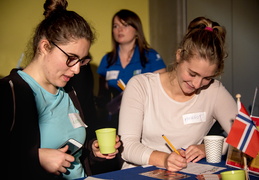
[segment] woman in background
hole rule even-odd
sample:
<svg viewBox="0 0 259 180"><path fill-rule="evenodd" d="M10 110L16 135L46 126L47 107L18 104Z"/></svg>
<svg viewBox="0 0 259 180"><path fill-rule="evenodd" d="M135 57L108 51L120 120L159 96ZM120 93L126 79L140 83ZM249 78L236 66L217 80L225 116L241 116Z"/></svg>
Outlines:
<svg viewBox="0 0 259 180"><path fill-rule="evenodd" d="M169 71L161 74L147 73L135 76L129 81L122 98L122 102L120 111L119 130L124 149L122 153L122 157L125 161L124 168L141 165L152 165L165 168L171 171L178 171L186 167L188 162L196 162L205 157L205 151L204 144L202 144L203 138L210 130L216 119L227 133L231 130L231 121L235 119L237 112L237 105L233 98L221 83L215 78L223 72L224 64L224 60L226 56L225 47L225 29L216 22L203 17L199 17L192 20L176 54L176 60ZM179 151L180 155L170 150L166 145L162 137L163 133ZM185 147L186 151L180 149Z"/></svg>
<svg viewBox="0 0 259 180"><path fill-rule="evenodd" d="M122 90L118 85L118 80L122 80L125 85L128 83L129 79L135 75L148 72L160 73L166 71L166 67L164 62L160 55L156 51L150 47L145 38L143 30L141 21L137 14L131 11L126 9L122 9L115 14L112 19L112 51L106 54L102 59L98 68L99 80L99 94L98 92L99 106L102 102L102 107L113 98L121 94ZM113 127L117 128L118 120L118 113L117 111L111 121L114 123ZM120 106L120 99L117 104L117 106Z"/></svg>

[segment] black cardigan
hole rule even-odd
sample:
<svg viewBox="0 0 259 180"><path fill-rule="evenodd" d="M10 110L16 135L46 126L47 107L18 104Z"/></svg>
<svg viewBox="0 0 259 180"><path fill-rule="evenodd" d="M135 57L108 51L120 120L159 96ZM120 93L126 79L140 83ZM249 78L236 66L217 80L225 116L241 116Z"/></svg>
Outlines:
<svg viewBox="0 0 259 180"><path fill-rule="evenodd" d="M0 169L4 173L11 179L19 178L23 179L58 179L45 171L41 166L39 161L38 150L40 146L40 133L38 121L38 116L35 99L31 87L17 74L17 69L13 69L8 76L0 80L0 130L3 140L1 146L1 155L7 157L6 161L2 161L4 169ZM95 158L91 151L91 144L93 140L89 141L86 141L81 159L87 175L91 175L91 171L88 165L96 162L103 161L101 158ZM65 89L69 94L75 106L80 112L81 117L84 120L79 102L72 87L68 85Z"/></svg>

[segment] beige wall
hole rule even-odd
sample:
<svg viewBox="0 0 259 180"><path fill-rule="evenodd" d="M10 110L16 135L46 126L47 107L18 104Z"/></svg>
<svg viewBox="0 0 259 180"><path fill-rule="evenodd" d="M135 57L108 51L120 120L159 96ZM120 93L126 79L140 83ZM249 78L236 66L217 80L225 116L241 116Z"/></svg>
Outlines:
<svg viewBox="0 0 259 180"><path fill-rule="evenodd" d="M34 30L37 25L43 18L43 5L46 0L0 0L0 20L1 24L0 33L0 76L6 76L12 68L16 67L19 59L26 48L28 42L32 37ZM144 29L144 32L148 41L149 41L149 17L148 0L83 0L68 0L68 9L75 11L84 17L96 30L97 39L91 48L90 51L93 57L94 72L102 57L106 52L111 50L111 19L114 13L123 8L129 9L137 13L140 17L142 21Z"/></svg>

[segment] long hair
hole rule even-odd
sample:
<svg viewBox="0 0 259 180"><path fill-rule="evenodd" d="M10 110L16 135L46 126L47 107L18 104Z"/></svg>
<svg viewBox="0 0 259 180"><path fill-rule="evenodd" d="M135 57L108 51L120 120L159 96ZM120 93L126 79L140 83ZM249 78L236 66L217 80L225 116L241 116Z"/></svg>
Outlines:
<svg viewBox="0 0 259 180"><path fill-rule="evenodd" d="M147 52L150 48L149 45L146 40L144 34L141 21L138 15L135 13L131 11L126 9L122 9L115 14L112 19L112 51L108 53L108 67L109 67L115 63L118 57L118 53L117 50L119 45L120 44L116 42L114 37L113 34L113 24L115 17L118 17L121 22L123 21L134 28L136 31L136 42L135 42L139 49L141 65L144 67L148 60L147 59L145 53L146 50Z"/></svg>
<svg viewBox="0 0 259 180"><path fill-rule="evenodd" d="M198 17L189 23L187 32L179 46L180 54L180 62L174 62L172 68L169 70L171 71L175 69L178 63L180 63L183 61L188 61L195 56L197 56L207 60L212 64L217 64L217 71L215 75L217 76L223 73L224 65L224 61L227 56L225 49L225 41L226 31L224 27L219 25L218 23L204 17Z"/></svg>

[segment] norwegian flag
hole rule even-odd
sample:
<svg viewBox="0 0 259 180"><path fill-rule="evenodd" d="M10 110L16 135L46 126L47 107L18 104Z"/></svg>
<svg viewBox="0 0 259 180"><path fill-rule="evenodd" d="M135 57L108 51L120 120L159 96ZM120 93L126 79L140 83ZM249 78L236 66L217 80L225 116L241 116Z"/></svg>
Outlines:
<svg viewBox="0 0 259 180"><path fill-rule="evenodd" d="M235 147L245 153L254 158L256 157L259 151L259 132L253 122L243 104L239 100L238 102L239 112L235 119L230 131L226 140L227 143Z"/></svg>

